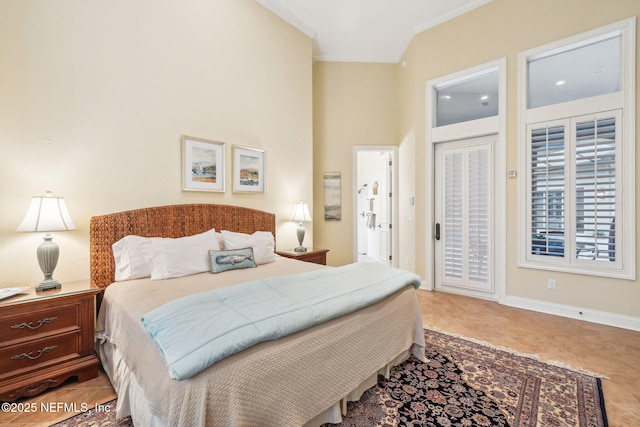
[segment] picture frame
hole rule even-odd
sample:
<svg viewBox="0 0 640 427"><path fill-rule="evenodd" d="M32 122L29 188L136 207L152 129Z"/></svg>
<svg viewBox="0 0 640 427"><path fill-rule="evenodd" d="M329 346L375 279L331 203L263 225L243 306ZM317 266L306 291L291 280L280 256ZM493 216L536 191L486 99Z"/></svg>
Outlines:
<svg viewBox="0 0 640 427"><path fill-rule="evenodd" d="M266 189L266 155L265 151L260 149L233 145L233 192L256 193L264 193Z"/></svg>
<svg viewBox="0 0 640 427"><path fill-rule="evenodd" d="M182 177L183 191L198 191L221 192L225 192L225 144L222 142L215 141L183 135L181 138L182 154Z"/></svg>
<svg viewBox="0 0 640 427"><path fill-rule="evenodd" d="M324 185L324 213L325 221L341 221L341 172L325 172L323 177Z"/></svg>

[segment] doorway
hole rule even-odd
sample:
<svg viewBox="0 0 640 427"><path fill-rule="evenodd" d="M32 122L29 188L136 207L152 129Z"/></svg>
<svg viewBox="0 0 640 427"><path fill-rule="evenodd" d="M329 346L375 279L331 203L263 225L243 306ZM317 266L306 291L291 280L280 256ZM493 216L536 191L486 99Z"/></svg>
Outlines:
<svg viewBox="0 0 640 427"><path fill-rule="evenodd" d="M354 215L354 261L378 263L393 266L395 265L396 242L395 231L393 226L397 213L395 199L396 189L395 160L397 156L397 147L363 146L356 146L354 150Z"/></svg>
<svg viewBox="0 0 640 427"><path fill-rule="evenodd" d="M431 289L504 302L506 295L507 204L506 199L507 176L512 179L518 175L516 170L506 171L506 57L497 60L428 81L426 91L426 140L428 147L426 151L426 163L432 172L427 174L425 203L427 224L426 269L431 275Z"/></svg>

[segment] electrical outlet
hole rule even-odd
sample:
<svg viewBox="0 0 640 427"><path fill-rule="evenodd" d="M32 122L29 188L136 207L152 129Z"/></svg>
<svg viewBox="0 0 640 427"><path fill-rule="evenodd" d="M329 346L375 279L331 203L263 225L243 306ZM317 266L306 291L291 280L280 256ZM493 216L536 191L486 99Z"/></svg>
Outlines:
<svg viewBox="0 0 640 427"><path fill-rule="evenodd" d="M549 279L548 282L548 288L552 290L555 290L556 288L556 280L554 279Z"/></svg>

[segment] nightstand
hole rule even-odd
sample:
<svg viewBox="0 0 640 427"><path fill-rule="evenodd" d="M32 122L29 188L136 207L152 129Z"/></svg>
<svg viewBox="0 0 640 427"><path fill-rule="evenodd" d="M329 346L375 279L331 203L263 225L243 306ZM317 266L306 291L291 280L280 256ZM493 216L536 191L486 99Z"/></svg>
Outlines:
<svg viewBox="0 0 640 427"><path fill-rule="evenodd" d="M277 254L285 257L318 264L326 265L326 254L329 250L328 249L312 248L308 248L306 252L295 252L294 249L290 249L282 251L276 251Z"/></svg>
<svg viewBox="0 0 640 427"><path fill-rule="evenodd" d="M67 379L75 376L80 382L96 377L98 373L98 360L94 349L95 297L101 290L91 286L89 280L63 283L61 288L35 293L35 285L23 293L0 301L0 401L14 401L19 398L34 396L49 388L57 386Z"/></svg>

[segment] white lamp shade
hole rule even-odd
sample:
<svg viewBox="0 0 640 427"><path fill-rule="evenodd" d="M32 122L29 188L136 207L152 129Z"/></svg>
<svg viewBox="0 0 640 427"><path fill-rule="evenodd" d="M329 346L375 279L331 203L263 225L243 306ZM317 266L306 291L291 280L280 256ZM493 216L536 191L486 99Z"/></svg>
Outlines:
<svg viewBox="0 0 640 427"><path fill-rule="evenodd" d="M292 214L291 219L295 221L311 221L312 219L309 209L308 205L301 201L295 205L294 210Z"/></svg>
<svg viewBox="0 0 640 427"><path fill-rule="evenodd" d="M52 197L49 191L45 197L33 197L27 212L22 222L15 231L22 232L43 232L60 231L75 230L76 228L67 210L64 198L60 197Z"/></svg>

